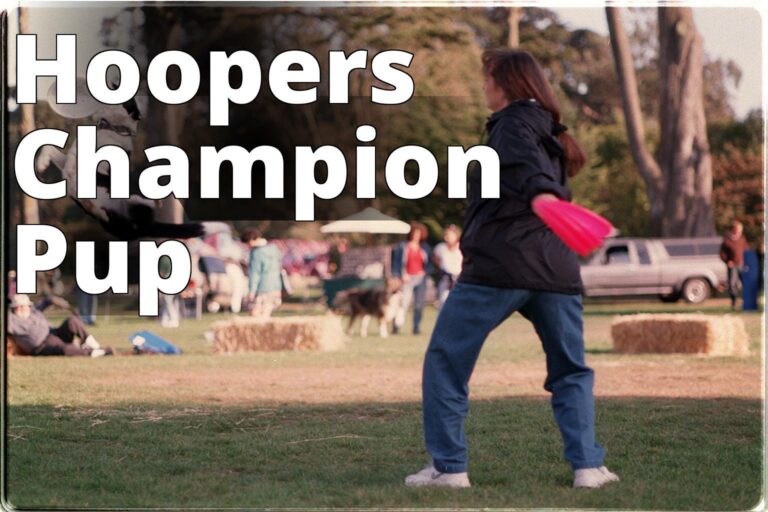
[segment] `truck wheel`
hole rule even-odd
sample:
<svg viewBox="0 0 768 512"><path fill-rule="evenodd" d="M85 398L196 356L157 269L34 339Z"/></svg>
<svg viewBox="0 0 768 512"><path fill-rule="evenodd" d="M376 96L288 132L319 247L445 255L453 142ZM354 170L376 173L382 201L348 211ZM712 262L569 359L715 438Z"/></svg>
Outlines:
<svg viewBox="0 0 768 512"><path fill-rule="evenodd" d="M697 304L702 302L709 298L711 291L710 285L706 279L697 277L689 279L685 282L682 288L682 296L687 303Z"/></svg>
<svg viewBox="0 0 768 512"><path fill-rule="evenodd" d="M660 294L659 297L662 302L667 303L676 303L680 298L680 292L671 292L673 293L665 294Z"/></svg>

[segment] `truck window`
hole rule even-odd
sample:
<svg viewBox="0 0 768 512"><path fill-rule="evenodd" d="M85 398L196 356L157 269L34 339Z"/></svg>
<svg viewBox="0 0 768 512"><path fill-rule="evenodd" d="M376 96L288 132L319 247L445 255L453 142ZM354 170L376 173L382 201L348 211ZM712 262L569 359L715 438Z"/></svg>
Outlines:
<svg viewBox="0 0 768 512"><path fill-rule="evenodd" d="M646 242L636 242L636 247L640 264L646 265L651 263L651 259L645 243Z"/></svg>
<svg viewBox="0 0 768 512"><path fill-rule="evenodd" d="M696 249L694 245L689 243L664 243L665 247L670 257L696 256Z"/></svg>
<svg viewBox="0 0 768 512"><path fill-rule="evenodd" d="M608 248L606 251L604 258L604 264L615 264L630 263L629 249L627 245L619 245Z"/></svg>

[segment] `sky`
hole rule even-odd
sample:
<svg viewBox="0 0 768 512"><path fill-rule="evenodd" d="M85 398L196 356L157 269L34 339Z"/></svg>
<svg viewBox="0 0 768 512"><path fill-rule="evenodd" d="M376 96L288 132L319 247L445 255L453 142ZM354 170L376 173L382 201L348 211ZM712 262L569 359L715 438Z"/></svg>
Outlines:
<svg viewBox="0 0 768 512"><path fill-rule="evenodd" d="M693 9L695 24L703 39L705 53L713 59L733 60L741 68L743 75L737 89L732 89L732 103L737 116L742 117L751 110L762 106L762 21L759 13L756 9L736 7L729 8L703 7ZM553 8L570 29L586 28L603 35L608 35L608 29L604 8ZM628 18L625 14L624 21L629 29Z"/></svg>
<svg viewBox="0 0 768 512"><path fill-rule="evenodd" d="M762 105L762 21L758 10L745 7L694 7L694 17L698 30L703 36L705 52L712 58L732 59L741 68L743 75L738 88L732 89L732 102L737 116L741 117ZM68 9L66 13L59 15L62 11L58 9L56 18L30 16L31 31L41 34L39 44L44 49L41 57L52 57L54 49L52 33L78 33L78 64L80 74L84 74L84 67L90 56L102 49L98 33L101 19L106 16L113 16L119 3L115 7L107 6ZM568 8L546 6L557 12L560 17L571 29L587 28L605 36L608 32L605 12L602 7L588 7ZM11 66L15 55L15 38L11 37L10 49ZM15 17L8 21L13 35L17 26ZM82 25L94 28L83 32ZM48 85L43 85L41 80L41 89L47 90ZM45 91L37 91L41 98ZM50 34L46 39L42 34ZM16 81L12 73L11 80Z"/></svg>

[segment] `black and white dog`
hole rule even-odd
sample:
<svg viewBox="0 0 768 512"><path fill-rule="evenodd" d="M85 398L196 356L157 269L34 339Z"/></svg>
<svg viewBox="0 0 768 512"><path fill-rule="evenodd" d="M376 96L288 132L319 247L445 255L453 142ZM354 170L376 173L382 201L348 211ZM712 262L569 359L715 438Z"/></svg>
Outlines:
<svg viewBox="0 0 768 512"><path fill-rule="evenodd" d="M394 278L388 278L384 288L368 289L352 289L339 292L334 299L333 304L335 310L349 315L349 322L346 333L352 335L354 323L358 317L362 317L360 324L360 337L366 337L371 316L377 317L379 322L379 335L383 338L388 337L387 324L393 320L400 306L402 295L401 289L402 283L400 279Z"/></svg>
<svg viewBox="0 0 768 512"><path fill-rule="evenodd" d="M37 173L43 173L52 166L59 170L67 183L67 194L89 215L99 221L105 230L119 240L134 240L140 238L170 238L181 239L202 236L205 228L199 223L177 224L158 222L155 217L156 202L137 194L132 194L126 199L109 198L110 182L110 168L108 163L103 161L99 163L96 176L97 192L95 199L77 199L77 143L72 143L66 154L53 146L44 146L39 152L35 164ZM56 104L54 83L48 91L48 101L53 111L66 118L74 119L92 116L96 121L97 146L114 145L123 149L130 155L133 150L139 122L147 105L140 105L136 97L121 105L107 105L99 103L91 97L83 79L78 79L77 90L77 102L73 104Z"/></svg>

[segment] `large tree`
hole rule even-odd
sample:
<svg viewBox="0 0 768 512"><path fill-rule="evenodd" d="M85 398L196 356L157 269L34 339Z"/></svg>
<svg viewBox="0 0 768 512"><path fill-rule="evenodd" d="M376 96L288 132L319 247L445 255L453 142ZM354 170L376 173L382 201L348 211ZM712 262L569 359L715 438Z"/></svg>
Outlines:
<svg viewBox="0 0 768 512"><path fill-rule="evenodd" d="M510 7L508 15L508 37L507 46L510 48L516 48L520 45L519 28L519 24L523 13L521 7Z"/></svg>
<svg viewBox="0 0 768 512"><path fill-rule="evenodd" d="M40 219L39 207L37 199L27 194L22 194L22 216L24 224L40 224ZM35 113L33 104L23 104L19 106L21 111L20 135L20 139L35 129ZM18 12L19 34L29 33L29 13L28 8L20 7Z"/></svg>
<svg viewBox="0 0 768 512"><path fill-rule="evenodd" d="M702 39L694 25L692 9L679 7L660 7L658 11L659 40L660 104L659 121L661 132L657 158L653 158L645 143L645 135L635 72L628 39L622 23L620 12L617 8L606 7L611 41L625 115L625 123L634 160L645 182L650 205L652 234L664 236L707 236L715 234L712 204L712 164L707 137L703 90Z"/></svg>

